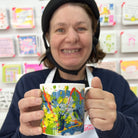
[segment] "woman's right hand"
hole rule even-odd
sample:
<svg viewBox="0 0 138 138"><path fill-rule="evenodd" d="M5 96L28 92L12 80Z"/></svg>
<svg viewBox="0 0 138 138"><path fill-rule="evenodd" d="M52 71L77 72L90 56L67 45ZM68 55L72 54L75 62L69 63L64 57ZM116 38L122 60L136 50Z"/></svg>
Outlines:
<svg viewBox="0 0 138 138"><path fill-rule="evenodd" d="M42 134L42 130L40 125L40 121L43 117L44 116L44 112L41 110L41 106L42 102L41 93L40 89L33 89L25 93L24 98L20 100L18 104L20 112L20 125L19 129L20 133L22 133L24 135L29 136L38 135Z"/></svg>

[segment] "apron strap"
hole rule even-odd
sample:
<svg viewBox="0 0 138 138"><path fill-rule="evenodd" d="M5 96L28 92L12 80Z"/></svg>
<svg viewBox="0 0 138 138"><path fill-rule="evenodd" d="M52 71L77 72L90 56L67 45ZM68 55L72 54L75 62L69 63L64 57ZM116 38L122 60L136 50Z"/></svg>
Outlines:
<svg viewBox="0 0 138 138"><path fill-rule="evenodd" d="M57 69L56 67L54 68L53 68L47 77L45 81L45 83L52 83ZM88 80L89 87L91 87L91 82L93 78L93 76L91 72L87 66L86 68L86 73Z"/></svg>

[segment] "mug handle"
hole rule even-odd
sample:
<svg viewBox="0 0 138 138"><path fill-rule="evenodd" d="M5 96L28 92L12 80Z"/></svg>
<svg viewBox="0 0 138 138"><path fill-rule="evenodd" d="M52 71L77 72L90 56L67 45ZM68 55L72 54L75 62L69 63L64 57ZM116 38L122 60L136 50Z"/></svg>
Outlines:
<svg viewBox="0 0 138 138"><path fill-rule="evenodd" d="M88 116L88 111L85 111L84 116L84 122L85 122ZM87 87L86 86L84 95L88 94L87 93L91 87Z"/></svg>

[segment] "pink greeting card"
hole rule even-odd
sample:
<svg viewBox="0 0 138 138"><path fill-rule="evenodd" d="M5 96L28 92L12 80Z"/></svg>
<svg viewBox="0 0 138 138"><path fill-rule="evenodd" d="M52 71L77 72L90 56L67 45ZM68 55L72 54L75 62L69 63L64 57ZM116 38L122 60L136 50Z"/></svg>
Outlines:
<svg viewBox="0 0 138 138"><path fill-rule="evenodd" d="M0 38L0 57L15 57L15 50L14 43L12 38Z"/></svg>
<svg viewBox="0 0 138 138"><path fill-rule="evenodd" d="M111 70L116 72L117 70L117 68L116 61L102 61L102 62L97 64L97 67Z"/></svg>
<svg viewBox="0 0 138 138"><path fill-rule="evenodd" d="M34 63L24 63L24 72L26 73L36 71L44 69L43 68L42 64L38 65L40 64Z"/></svg>

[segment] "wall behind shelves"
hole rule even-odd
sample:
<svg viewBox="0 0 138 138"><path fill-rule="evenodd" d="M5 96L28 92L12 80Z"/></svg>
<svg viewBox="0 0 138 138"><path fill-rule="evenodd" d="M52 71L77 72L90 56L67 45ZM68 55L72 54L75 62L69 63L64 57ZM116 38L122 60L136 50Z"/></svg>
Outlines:
<svg viewBox="0 0 138 138"><path fill-rule="evenodd" d="M44 49L43 45L41 27L41 16L42 12L41 7L46 5L48 1L48 0L6 0L0 0L0 8L4 8L8 9L9 13L9 21L11 21L11 15L11 11L12 7L20 7L18 8L25 7L33 7L35 12L35 28L33 29L15 29L11 27L11 22L10 23L10 28L7 30L0 30L0 37L3 36L11 36L14 38L15 42L15 46L17 47L16 42L16 37L17 35L26 34L37 34L39 38L40 42L40 46L42 46L42 52L46 50ZM95 0L100 3L111 2L109 3L114 2L114 3L116 7L116 24L115 26L107 27L101 27L101 31L112 30L116 31L117 33L117 51L119 51L115 54L107 54L105 60L116 60L117 62L117 72L120 73L120 66L119 64L121 59L137 59L138 61L138 53L129 53L125 54L120 52L120 33L122 30L131 29L129 30L133 29L138 30L138 25L124 26L121 22L121 5L123 2L123 1L119 0ZM39 57L21 57L17 56L13 58L0 58L0 89L3 88L14 88L15 86L15 84L6 84L2 83L2 79L1 75L2 71L1 64L4 63L15 62L22 63L25 61L38 61ZM5 111L0 111L0 120L4 120L7 110L3 110ZM128 80L129 84L137 84L138 86L138 80ZM124 0L124 3L125 2L129 2L134 3L138 1L136 0ZM2 124L2 121L0 121L0 128Z"/></svg>

